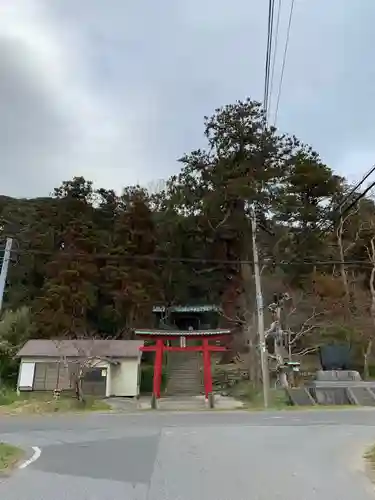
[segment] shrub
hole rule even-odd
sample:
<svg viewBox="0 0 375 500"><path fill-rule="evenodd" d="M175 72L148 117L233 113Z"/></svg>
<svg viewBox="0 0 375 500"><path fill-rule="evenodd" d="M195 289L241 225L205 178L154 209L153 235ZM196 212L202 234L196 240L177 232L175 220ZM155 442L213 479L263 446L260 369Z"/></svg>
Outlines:
<svg viewBox="0 0 375 500"><path fill-rule="evenodd" d="M9 405L16 401L18 398L17 392L9 390L5 389L0 389L0 405L3 406Z"/></svg>
<svg viewBox="0 0 375 500"><path fill-rule="evenodd" d="M140 392L143 393L153 393L153 379L154 369L153 365L141 365L141 369ZM161 381L161 390L163 391L165 388L167 380L167 373L166 368L163 367Z"/></svg>

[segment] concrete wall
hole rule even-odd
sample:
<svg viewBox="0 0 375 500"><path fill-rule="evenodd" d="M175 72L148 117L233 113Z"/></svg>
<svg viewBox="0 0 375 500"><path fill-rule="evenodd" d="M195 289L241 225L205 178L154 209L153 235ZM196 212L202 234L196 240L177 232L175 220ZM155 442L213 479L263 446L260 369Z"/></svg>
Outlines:
<svg viewBox="0 0 375 500"><path fill-rule="evenodd" d="M111 385L110 394L114 396L121 396L125 397L129 396L133 397L139 394L138 380L139 364L139 358L130 358L121 361L118 365L111 365Z"/></svg>

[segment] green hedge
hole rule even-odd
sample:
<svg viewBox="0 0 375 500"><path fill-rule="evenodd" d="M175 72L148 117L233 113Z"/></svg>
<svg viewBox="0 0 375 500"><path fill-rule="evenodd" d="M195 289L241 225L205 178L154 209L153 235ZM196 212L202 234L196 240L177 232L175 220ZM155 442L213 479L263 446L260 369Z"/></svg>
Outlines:
<svg viewBox="0 0 375 500"><path fill-rule="evenodd" d="M14 359L2 353L0 355L0 387L7 386L14 387L17 383L19 364L20 364L19 359Z"/></svg>
<svg viewBox="0 0 375 500"><path fill-rule="evenodd" d="M153 365L141 365L141 369L140 392L143 393L152 393L153 389L153 379L154 369ZM167 379L167 371L165 367L163 367L162 374L161 387L161 391L164 391L166 385Z"/></svg>
<svg viewBox="0 0 375 500"><path fill-rule="evenodd" d="M8 389L4 388L0 388L0 406L10 405L11 404L18 399L17 393Z"/></svg>

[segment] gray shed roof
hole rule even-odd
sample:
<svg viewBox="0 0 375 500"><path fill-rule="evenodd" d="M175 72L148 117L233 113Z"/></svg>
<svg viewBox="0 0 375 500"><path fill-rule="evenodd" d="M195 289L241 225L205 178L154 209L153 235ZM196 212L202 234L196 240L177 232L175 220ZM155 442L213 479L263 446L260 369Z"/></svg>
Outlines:
<svg viewBox="0 0 375 500"><path fill-rule="evenodd" d="M17 354L18 357L49 357L54 358L62 356L71 357L94 356L110 358L129 358L138 357L139 353L139 348L143 345L143 341L135 340L111 340L93 339L71 340L53 340L36 339L27 341Z"/></svg>

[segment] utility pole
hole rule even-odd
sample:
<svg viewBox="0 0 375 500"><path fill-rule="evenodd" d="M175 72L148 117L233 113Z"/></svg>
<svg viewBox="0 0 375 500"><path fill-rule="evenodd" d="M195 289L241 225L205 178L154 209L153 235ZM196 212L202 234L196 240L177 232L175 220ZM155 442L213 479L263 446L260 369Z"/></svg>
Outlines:
<svg viewBox="0 0 375 500"><path fill-rule="evenodd" d="M256 213L254 207L252 207L251 214L252 240L254 270L254 274L256 293L257 310L259 343L260 347L261 365L263 390L264 406L266 409L269 405L269 377L268 356L265 336L264 323L264 314L263 297L262 293L260 273L259 258L256 238L257 232L257 226Z"/></svg>
<svg viewBox="0 0 375 500"><path fill-rule="evenodd" d="M13 242L12 238L7 238L4 253L1 269L0 276L0 313L1 313L6 282L6 281L11 254L12 242Z"/></svg>

